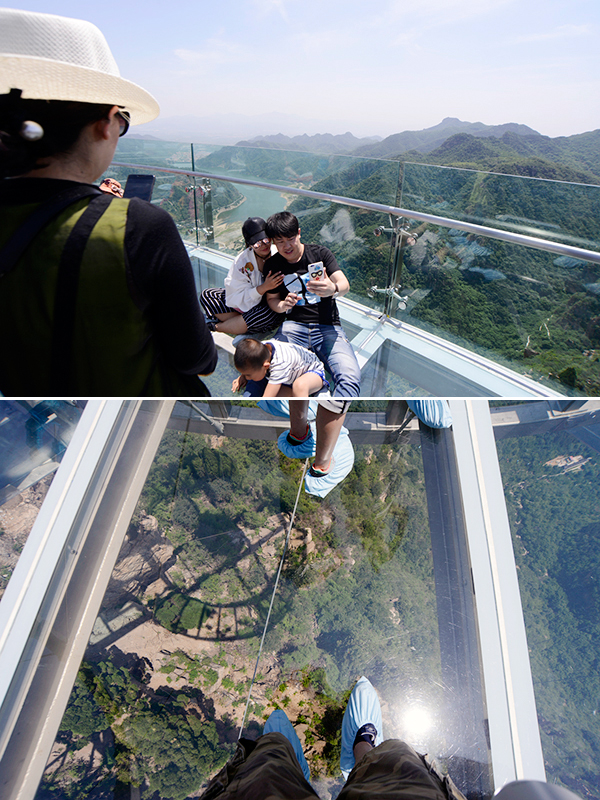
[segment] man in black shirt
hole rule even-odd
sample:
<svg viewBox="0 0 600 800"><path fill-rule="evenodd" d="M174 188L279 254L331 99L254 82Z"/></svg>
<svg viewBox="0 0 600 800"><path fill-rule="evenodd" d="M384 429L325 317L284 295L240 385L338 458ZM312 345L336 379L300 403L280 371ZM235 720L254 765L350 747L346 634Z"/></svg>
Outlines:
<svg viewBox="0 0 600 800"><path fill-rule="evenodd" d="M284 274L284 283L273 292L267 293L267 302L273 311L286 314L286 318L275 337L301 345L315 352L327 367L334 381L333 397L358 397L360 389L360 369L352 347L341 327L336 299L349 292L349 283L330 250L319 245L301 243L298 219L288 211L272 215L267 221L266 232L276 246L279 252L270 258L271 268ZM308 279L311 274L315 275L315 279Z"/></svg>

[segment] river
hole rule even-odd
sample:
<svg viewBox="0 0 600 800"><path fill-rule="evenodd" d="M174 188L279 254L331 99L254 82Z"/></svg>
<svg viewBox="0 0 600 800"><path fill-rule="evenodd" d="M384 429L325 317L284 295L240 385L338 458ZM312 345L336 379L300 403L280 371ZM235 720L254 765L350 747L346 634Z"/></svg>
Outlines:
<svg viewBox="0 0 600 800"><path fill-rule="evenodd" d="M243 221L251 216L267 219L271 214L279 212L285 209L286 202L283 196L278 192L257 187L236 184L236 188L247 199L235 208L221 213L219 219L224 222L228 222Z"/></svg>

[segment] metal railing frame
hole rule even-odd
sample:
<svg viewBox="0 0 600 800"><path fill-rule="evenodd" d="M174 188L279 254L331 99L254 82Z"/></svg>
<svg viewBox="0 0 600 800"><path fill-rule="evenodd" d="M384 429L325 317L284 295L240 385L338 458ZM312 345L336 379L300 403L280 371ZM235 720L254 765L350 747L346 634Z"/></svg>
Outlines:
<svg viewBox="0 0 600 800"><path fill-rule="evenodd" d="M135 164L113 161L112 166L163 172L257 187L319 200L323 200L349 206L402 217L443 227L452 228L517 245L520 245L582 260L600 264L600 253L586 249L525 235L468 222L434 215L393 206L282 185L212 173L161 167L145 164Z"/></svg>

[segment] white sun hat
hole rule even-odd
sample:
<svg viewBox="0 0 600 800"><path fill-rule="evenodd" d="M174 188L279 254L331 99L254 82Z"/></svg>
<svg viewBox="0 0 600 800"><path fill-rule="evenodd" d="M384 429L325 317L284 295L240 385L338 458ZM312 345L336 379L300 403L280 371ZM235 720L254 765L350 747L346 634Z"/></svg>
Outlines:
<svg viewBox="0 0 600 800"><path fill-rule="evenodd" d="M90 22L43 13L4 8L0 8L0 94L6 94L12 89L21 89L23 99L57 100L117 105L129 111L132 125L147 122L159 116L159 106L153 96L137 85L120 77L119 70L104 36L98 28Z"/></svg>

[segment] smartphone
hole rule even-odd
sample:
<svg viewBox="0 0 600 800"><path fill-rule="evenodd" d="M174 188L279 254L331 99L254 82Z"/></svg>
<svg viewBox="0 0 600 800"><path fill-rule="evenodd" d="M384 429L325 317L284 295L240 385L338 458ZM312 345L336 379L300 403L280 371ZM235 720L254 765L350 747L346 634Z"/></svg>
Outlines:
<svg viewBox="0 0 600 800"><path fill-rule="evenodd" d="M151 200L152 195L155 182L155 176L151 175L136 175L132 174L128 176L123 196L125 198L131 198L136 197L147 201Z"/></svg>
<svg viewBox="0 0 600 800"><path fill-rule="evenodd" d="M322 280L324 276L325 272L324 265L322 261L308 264L308 271L309 279L314 280Z"/></svg>
<svg viewBox="0 0 600 800"><path fill-rule="evenodd" d="M288 290L288 292L296 294L298 298L296 305L300 306L305 304L304 295L305 293L303 279L296 273L291 273L284 276L284 284Z"/></svg>

